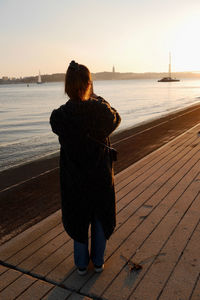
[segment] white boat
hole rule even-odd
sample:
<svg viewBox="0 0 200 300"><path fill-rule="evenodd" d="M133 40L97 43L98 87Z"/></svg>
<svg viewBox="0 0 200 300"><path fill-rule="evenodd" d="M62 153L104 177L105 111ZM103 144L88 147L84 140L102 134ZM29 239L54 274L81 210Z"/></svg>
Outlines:
<svg viewBox="0 0 200 300"><path fill-rule="evenodd" d="M39 70L39 72L37 84L42 84L41 75Z"/></svg>
<svg viewBox="0 0 200 300"><path fill-rule="evenodd" d="M165 77L157 81L160 82L170 82L181 81L179 79L173 78L171 76L171 53L169 53L169 68L168 77Z"/></svg>

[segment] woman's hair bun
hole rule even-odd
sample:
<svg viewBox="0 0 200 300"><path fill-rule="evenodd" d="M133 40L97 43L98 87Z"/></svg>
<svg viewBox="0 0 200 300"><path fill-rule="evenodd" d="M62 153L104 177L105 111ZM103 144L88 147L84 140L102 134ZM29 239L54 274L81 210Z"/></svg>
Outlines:
<svg viewBox="0 0 200 300"><path fill-rule="evenodd" d="M69 98L74 99L82 99L89 98L90 88L89 84L91 80L91 76L90 72L87 67L72 60L70 63L66 73L65 80L65 91L69 97Z"/></svg>
<svg viewBox="0 0 200 300"><path fill-rule="evenodd" d="M72 60L69 65L69 69L70 68L76 71L79 71L79 64L77 63L73 60Z"/></svg>

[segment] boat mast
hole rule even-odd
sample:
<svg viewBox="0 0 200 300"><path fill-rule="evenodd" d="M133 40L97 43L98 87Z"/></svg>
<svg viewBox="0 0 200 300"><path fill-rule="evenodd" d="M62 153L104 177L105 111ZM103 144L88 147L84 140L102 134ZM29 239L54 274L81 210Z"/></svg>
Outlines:
<svg viewBox="0 0 200 300"><path fill-rule="evenodd" d="M169 78L171 78L171 52L169 52Z"/></svg>

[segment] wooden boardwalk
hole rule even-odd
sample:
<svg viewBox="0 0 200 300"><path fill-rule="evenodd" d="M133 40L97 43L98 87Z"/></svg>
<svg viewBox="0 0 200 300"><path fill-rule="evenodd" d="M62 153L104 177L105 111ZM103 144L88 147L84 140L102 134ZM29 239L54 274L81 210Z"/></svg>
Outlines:
<svg viewBox="0 0 200 300"><path fill-rule="evenodd" d="M200 124L177 138L120 173L116 177L117 207L117 225L114 233L107 244L105 259L105 270L100 274L95 274L91 265L88 274L84 276L79 276L73 262L73 254L72 241L65 232L61 223L61 215L59 211L9 241L0 247L0 300L15 299L30 300L35 299L62 300L66 299L73 300L105 299L110 300L136 299L141 300L200 300L200 138L196 135L200 128ZM141 264L142 268L138 270L133 267L133 263Z"/></svg>

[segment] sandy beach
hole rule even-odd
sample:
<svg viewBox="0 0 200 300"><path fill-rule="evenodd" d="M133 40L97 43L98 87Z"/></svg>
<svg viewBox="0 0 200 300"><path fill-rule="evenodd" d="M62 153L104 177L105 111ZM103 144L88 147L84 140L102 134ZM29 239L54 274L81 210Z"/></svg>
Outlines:
<svg viewBox="0 0 200 300"><path fill-rule="evenodd" d="M14 236L53 213L60 208L59 175L59 155L57 154L14 168L4 171L0 173L0 199L1 203L0 208L1 223L0 230L0 245ZM115 174L118 173L151 152L155 150L192 127L199 123L200 109L200 105L196 105L191 107L147 123L113 135L111 138L112 145L118 150L118 160L115 164Z"/></svg>

